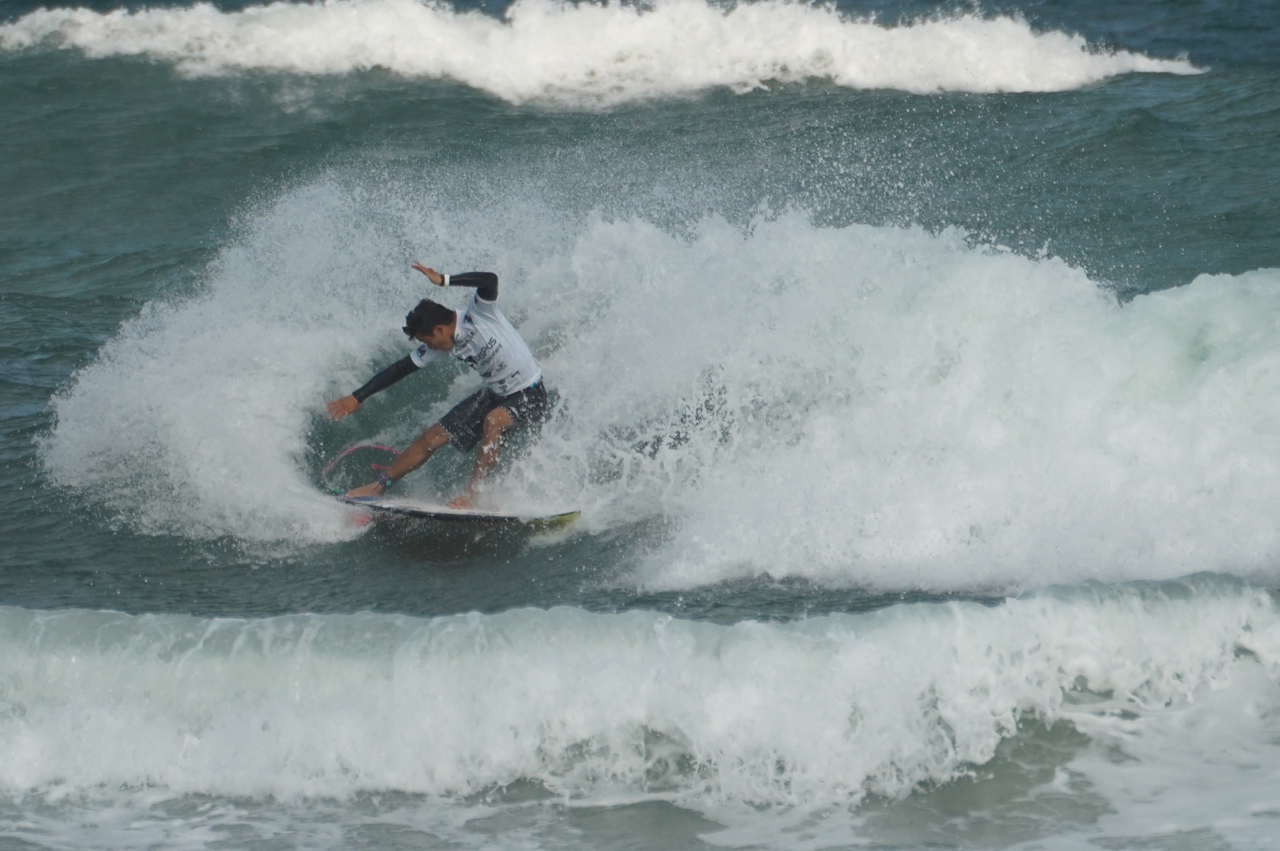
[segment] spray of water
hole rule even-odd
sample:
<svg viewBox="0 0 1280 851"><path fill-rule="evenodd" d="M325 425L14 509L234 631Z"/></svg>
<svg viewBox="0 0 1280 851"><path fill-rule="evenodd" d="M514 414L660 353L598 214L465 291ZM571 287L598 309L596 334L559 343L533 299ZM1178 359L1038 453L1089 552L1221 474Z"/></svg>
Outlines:
<svg viewBox="0 0 1280 851"><path fill-rule="evenodd" d="M320 413L325 399L347 391L404 350L400 316L423 294L406 261L425 256L447 269L492 268L504 276L503 305L535 349L560 403L542 438L503 481L500 499L583 508L588 532L661 515L678 520L675 532L640 568L639 581L672 589L764 574L884 588L1011 589L1084 579L1162 578L1205 569L1270 578L1280 547L1270 516L1280 509L1278 476L1280 273L1269 269L1237 276L1203 276L1189 286L1139 297L1123 306L1083 272L1051 257L1030 258L968 244L961 233L864 226L817 227L799 212L758 219L746 228L713 216L676 235L638 216L608 219L551 208L520 195L467 213L323 179L288 193L261 210L208 270L203 291L183 301L154 303L120 332L53 403L58 422L43 444L44 465L56 482L94 495L143 530L259 541L328 541L355 534L315 482L324 454L363 439L402 446L476 382L456 369L410 378L424 402L395 410L381 397L329 439Z"/></svg>

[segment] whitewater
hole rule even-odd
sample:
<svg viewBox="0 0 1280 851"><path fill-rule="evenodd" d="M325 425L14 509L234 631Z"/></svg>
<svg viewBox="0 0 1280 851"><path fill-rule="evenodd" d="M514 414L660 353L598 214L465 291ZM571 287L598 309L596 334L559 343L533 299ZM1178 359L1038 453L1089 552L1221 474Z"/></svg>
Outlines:
<svg viewBox="0 0 1280 851"><path fill-rule="evenodd" d="M213 261L201 290L185 299L153 304L121 331L54 401L56 424L44 444L43 461L56 483L94 494L139 531L301 544L348 539L364 530L317 489L315 439L405 443L473 388L470 379L451 373L420 414L378 427L321 425L323 404L403 354L402 315L421 296L408 257L462 270L445 245L407 241L407 234L466 231L468 261L503 275L504 301L563 401L541 439L501 485L509 503L582 507L585 527L601 531L658 514L683 518L679 528L636 565L637 578L650 587L673 589L767 574L859 587L1004 592L1084 579L1167 579L1202 570L1226 571L1258 581L1273 580L1280 536L1259 518L1280 510L1277 480L1280 275L1276 270L1200 278L1185 287L1140 296L1125 304L1084 272L1050 256L1025 257L967 241L960 232L861 226L824 229L797 212L739 227L706 218L684 239L639 220L560 219L554 241L524 222L555 220L553 211L482 209L463 221L435 220L448 201L368 202L366 191L325 180L291 193L244 224L244 238ZM445 496L451 481L428 473L411 486L426 496Z"/></svg>
<svg viewBox="0 0 1280 851"><path fill-rule="evenodd" d="M637 99L685 94L719 85L740 92L815 78L856 89L892 88L910 92L1036 92L1074 89L1128 72L1198 74L1192 63L1097 48L1075 34L1036 31L1017 16L988 17L971 13L924 19L900 26L883 26L871 18L850 18L832 8L771 0L722 7L702 0L664 0L644 8L620 4L568 4L546 0L517 0L498 21L482 12L408 0L331 0L318 4L274 3L226 13L209 4L135 10L41 9L0 27L0 50L18 50L44 45L79 49L91 58L138 55L173 63L185 75L214 75L258 70L306 75L343 73L377 68L408 76L454 80L514 103L543 102L567 108L600 107Z"/></svg>
<svg viewBox="0 0 1280 851"><path fill-rule="evenodd" d="M44 796L105 795L127 809L156 787L171 795L266 796L285 805L391 790L430 796L414 806L439 823L468 799L526 780L575 805L652 798L702 810L733 826L753 824L760 807L842 809L871 795L898 800L925 785L949 782L992 760L1003 740L1068 721L1093 739L1058 771L1093 780L1111 747L1146 765L1152 754L1212 752L1223 768L1254 763L1252 790L1217 815L1244 819L1233 833L1262 836L1247 819L1274 799L1280 775L1257 761L1276 746L1247 741L1243 729L1206 716L1202 703L1221 708L1220 691L1239 705L1233 716L1263 736L1274 736L1275 678L1280 672L1280 622L1272 595L1206 579L1162 586L1069 589L989 606L974 603L918 604L861 615L832 615L789 624L702 625L644 611L602 616L565 608L423 619L381 615L287 616L255 621L109 613L0 611L4 685L0 784ZM1137 773L1149 790L1127 789L1146 818L1183 804L1155 778ZM9 827L10 837L40 836L35 824Z"/></svg>

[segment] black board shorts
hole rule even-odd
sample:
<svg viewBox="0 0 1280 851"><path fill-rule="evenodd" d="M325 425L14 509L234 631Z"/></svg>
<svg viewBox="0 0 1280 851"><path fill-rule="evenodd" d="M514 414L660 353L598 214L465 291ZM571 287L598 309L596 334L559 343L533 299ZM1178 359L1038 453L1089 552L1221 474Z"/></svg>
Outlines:
<svg viewBox="0 0 1280 851"><path fill-rule="evenodd" d="M527 388L506 396L498 396L485 387L469 396L449 411L440 419L439 423L457 448L464 452L470 452L481 439L484 420L488 413L500 407L507 409L516 425L514 432L539 425L544 421L547 411L547 394L542 380Z"/></svg>

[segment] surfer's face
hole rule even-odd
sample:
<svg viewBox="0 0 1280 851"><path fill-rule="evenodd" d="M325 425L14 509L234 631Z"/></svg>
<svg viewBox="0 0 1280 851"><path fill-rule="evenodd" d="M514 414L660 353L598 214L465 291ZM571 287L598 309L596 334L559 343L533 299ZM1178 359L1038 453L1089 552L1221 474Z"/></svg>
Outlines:
<svg viewBox="0 0 1280 851"><path fill-rule="evenodd" d="M429 349L440 351L447 351L452 349L454 342L453 338L455 322L448 325L438 325L433 328L430 334L415 334L415 339L427 345Z"/></svg>

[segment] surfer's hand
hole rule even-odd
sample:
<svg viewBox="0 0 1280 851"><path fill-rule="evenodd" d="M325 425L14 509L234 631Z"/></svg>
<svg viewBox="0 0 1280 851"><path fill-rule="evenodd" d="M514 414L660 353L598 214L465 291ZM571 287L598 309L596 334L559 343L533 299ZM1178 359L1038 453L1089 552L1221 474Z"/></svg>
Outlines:
<svg viewBox="0 0 1280 851"><path fill-rule="evenodd" d="M444 278L442 274L431 268L427 267L415 260L411 265L412 268L423 273L435 285L440 286L444 286Z"/></svg>
<svg viewBox="0 0 1280 851"><path fill-rule="evenodd" d="M455 509L468 510L474 508L472 495L468 493L455 498L449 505L450 508Z"/></svg>
<svg viewBox="0 0 1280 851"><path fill-rule="evenodd" d="M327 404L328 415L330 419L335 421L340 420L346 416L355 412L360 407L360 403L353 395L349 395L332 401Z"/></svg>

